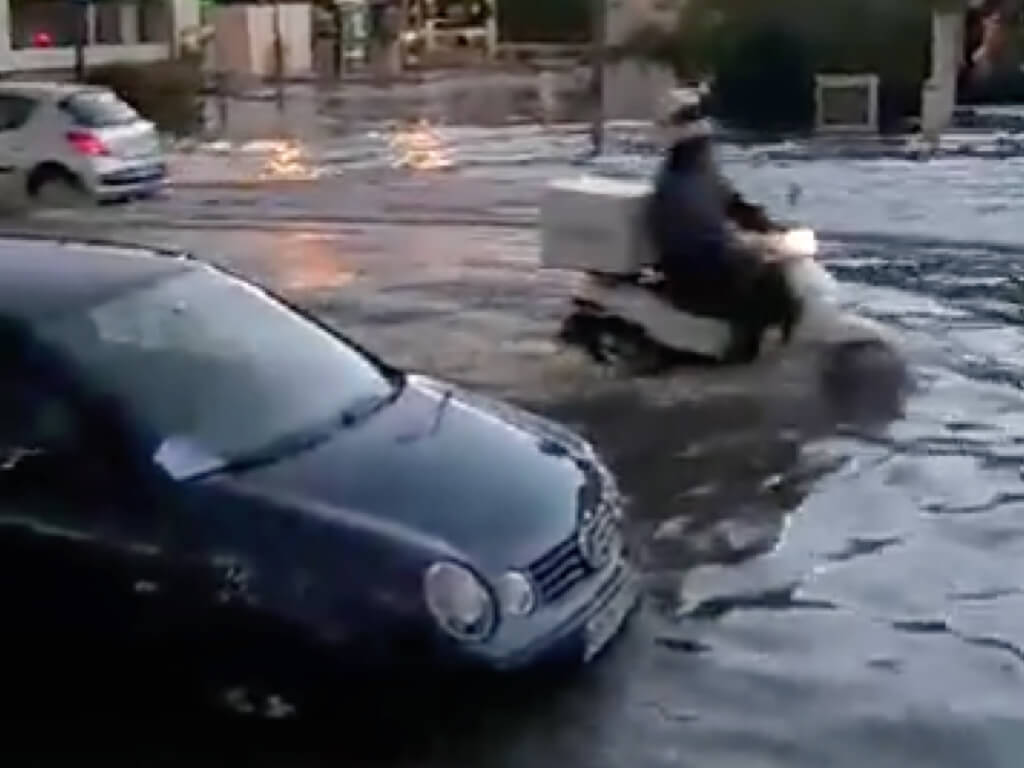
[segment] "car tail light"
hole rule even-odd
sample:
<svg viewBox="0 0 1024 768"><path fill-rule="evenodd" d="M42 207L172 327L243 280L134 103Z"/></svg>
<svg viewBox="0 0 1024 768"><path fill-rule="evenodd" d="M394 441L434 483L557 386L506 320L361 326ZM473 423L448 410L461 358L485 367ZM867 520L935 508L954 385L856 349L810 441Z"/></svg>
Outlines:
<svg viewBox="0 0 1024 768"><path fill-rule="evenodd" d="M103 141L92 133L81 131L71 131L66 136L67 140L74 150L81 154L89 156L104 156L110 154L109 150Z"/></svg>

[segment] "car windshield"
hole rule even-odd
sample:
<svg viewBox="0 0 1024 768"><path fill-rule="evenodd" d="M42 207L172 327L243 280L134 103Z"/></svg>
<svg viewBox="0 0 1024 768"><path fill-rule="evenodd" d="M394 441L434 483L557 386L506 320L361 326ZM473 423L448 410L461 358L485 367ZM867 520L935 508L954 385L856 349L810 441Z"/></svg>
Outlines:
<svg viewBox="0 0 1024 768"><path fill-rule="evenodd" d="M84 91L68 97L61 106L69 113L78 125L90 128L99 128L129 124L138 119L138 114L134 109L111 92L101 91Z"/></svg>
<svg viewBox="0 0 1024 768"><path fill-rule="evenodd" d="M253 286L205 268L167 279L48 323L37 333L73 361L86 381L103 395L115 397L133 420L163 444L171 440L194 456L205 456L205 471L229 465L310 430L320 430L346 414L384 403L396 390L396 383L374 361ZM164 465L173 474L180 477L201 471L174 470Z"/></svg>

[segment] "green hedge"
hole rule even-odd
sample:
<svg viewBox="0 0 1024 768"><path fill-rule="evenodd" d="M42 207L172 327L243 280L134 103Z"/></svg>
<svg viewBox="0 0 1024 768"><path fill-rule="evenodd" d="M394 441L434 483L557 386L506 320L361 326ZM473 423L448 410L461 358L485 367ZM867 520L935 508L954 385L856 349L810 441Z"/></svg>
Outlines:
<svg viewBox="0 0 1024 768"><path fill-rule="evenodd" d="M784 26L766 25L746 29L734 47L722 56L718 66L714 97L715 111L724 119L743 129L774 133L798 131L811 124L814 118L814 69L810 54L799 38Z"/></svg>
<svg viewBox="0 0 1024 768"><path fill-rule="evenodd" d="M813 76L817 73L876 73L882 79L881 114L883 128L895 127L903 118L914 114L920 106L920 90L930 66L930 8L924 0L705 0L690 0L676 30L667 35L648 30L637 35L619 54L654 58L671 64L685 80L709 78L714 82L714 102L720 117L749 130L769 132L810 128L814 112Z"/></svg>
<svg viewBox="0 0 1024 768"><path fill-rule="evenodd" d="M590 20L591 0L497 0L497 19L500 39L504 42L543 43L579 43L588 41L591 37Z"/></svg>
<svg viewBox="0 0 1024 768"><path fill-rule="evenodd" d="M177 135L186 135L194 132L201 124L203 111L202 100L203 77L198 63L185 59L140 64L130 63L118 63L88 68L87 82L109 87L146 118L154 122L160 130Z"/></svg>

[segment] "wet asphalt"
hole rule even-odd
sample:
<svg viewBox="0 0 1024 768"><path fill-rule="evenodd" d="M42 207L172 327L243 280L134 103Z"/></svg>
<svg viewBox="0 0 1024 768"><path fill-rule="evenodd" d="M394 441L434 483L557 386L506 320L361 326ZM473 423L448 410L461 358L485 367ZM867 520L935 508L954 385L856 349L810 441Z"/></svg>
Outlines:
<svg viewBox="0 0 1024 768"><path fill-rule="evenodd" d="M571 275L536 270L536 232L520 229L349 225L337 232L133 229L103 235L140 242L175 243L291 297L394 362L514 400L570 424L594 440L619 474L630 497L630 534L645 577L645 606L611 652L580 674L503 690L437 691L437 701L388 680L389 692L412 708L394 705L369 730L357 710L308 742L283 747L312 757L400 765L588 766L785 765L907 764L925 758L932 765L1011 765L992 751L1019 720L1018 587L1017 461L1024 435L1006 415L1020 411L1013 358L1007 353L998 376L992 356L1024 345L1010 312L1015 295L1005 292L1001 314L989 281L1002 282L1010 258L1004 253L974 252L969 270L956 250L828 243L832 264L866 312L906 332L918 389L907 402L893 403L871 370L848 369L838 396L822 387L823 360L816 352L769 359L752 368L684 371L639 380L603 369L554 339L574 281ZM906 273L926 264L935 288L906 291Z"/></svg>

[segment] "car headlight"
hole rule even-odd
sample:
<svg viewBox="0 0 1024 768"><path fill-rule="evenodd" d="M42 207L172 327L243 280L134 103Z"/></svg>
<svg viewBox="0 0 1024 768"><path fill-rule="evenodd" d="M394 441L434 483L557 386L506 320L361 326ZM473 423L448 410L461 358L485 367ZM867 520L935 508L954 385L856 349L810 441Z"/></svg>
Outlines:
<svg viewBox="0 0 1024 768"><path fill-rule="evenodd" d="M438 562L428 568L424 577L424 596L428 609L443 630L457 639L464 641L477 641L485 639L493 632L497 621L497 611L490 593L478 577L470 569L453 562Z"/></svg>
<svg viewBox="0 0 1024 768"><path fill-rule="evenodd" d="M527 576L517 571L508 571L497 582L497 593L499 602L505 613L511 616L525 616L531 614L536 605L536 595L532 584Z"/></svg>

